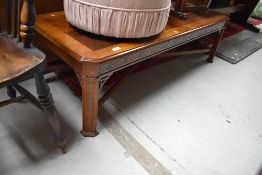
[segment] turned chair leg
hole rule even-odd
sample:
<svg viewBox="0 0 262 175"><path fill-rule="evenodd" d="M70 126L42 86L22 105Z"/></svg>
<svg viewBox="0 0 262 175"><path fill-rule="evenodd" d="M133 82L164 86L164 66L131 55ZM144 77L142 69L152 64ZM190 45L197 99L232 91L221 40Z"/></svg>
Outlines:
<svg viewBox="0 0 262 175"><path fill-rule="evenodd" d="M59 118L58 113L54 104L53 98L49 88L42 74L39 74L35 75L35 80L38 97L42 106L43 110L46 114L49 122L55 133L55 136L56 142L58 146L64 153L66 152L65 147L66 143L65 142L65 137L61 129L61 124Z"/></svg>
<svg viewBox="0 0 262 175"><path fill-rule="evenodd" d="M11 85L7 87L7 93L10 98L15 98L16 96L16 91Z"/></svg>

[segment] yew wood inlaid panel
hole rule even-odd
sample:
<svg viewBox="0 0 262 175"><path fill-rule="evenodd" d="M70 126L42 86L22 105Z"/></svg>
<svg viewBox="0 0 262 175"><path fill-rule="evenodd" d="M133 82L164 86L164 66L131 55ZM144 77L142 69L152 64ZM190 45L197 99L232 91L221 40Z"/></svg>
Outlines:
<svg viewBox="0 0 262 175"><path fill-rule="evenodd" d="M150 38L136 39L122 39L110 38L91 34L77 29L69 24L66 20L63 12L53 13L44 15L40 15L37 17L36 28L41 35L44 35L47 40L52 40L57 46L63 50L77 62L83 64L97 64L101 65L97 73L98 76L108 72L116 70L122 67L136 62L149 56L153 56L160 53L168 50L209 34L223 29L224 28L227 17L223 15L219 15L216 13L210 13L209 17L205 17L199 16L189 13L189 17L188 20L182 20L172 17L170 17L167 27L161 34Z"/></svg>

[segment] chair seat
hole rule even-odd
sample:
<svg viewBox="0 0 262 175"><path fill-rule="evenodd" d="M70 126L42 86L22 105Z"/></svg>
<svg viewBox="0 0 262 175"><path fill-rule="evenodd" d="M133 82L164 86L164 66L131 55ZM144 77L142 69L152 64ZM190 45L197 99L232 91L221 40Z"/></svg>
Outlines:
<svg viewBox="0 0 262 175"><path fill-rule="evenodd" d="M28 78L24 76L27 72L33 71L32 70L36 71L36 69L41 69L41 63L43 63L44 59L44 57L40 55L42 54L37 54L37 57L34 55L32 49L25 49L21 48L13 41L6 36L1 36L0 34L0 82L1 86L7 84L10 80L15 81L15 79L21 79L22 74L24 78Z"/></svg>

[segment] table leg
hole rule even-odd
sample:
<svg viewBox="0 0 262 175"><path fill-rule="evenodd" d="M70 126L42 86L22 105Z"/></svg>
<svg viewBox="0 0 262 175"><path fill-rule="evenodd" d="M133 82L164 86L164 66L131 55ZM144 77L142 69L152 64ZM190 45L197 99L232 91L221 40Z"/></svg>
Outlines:
<svg viewBox="0 0 262 175"><path fill-rule="evenodd" d="M83 129L82 128L81 134L85 137L94 137L98 135L98 133L96 129L97 125L98 113L98 108L99 88L99 80L95 78L83 77L82 79L81 77L82 93L82 117L83 117L82 121L82 125Z"/></svg>
<svg viewBox="0 0 262 175"><path fill-rule="evenodd" d="M218 32L218 36L215 41L213 45L211 50L210 51L209 56L207 60L209 63L213 63L213 60L217 50L221 41L226 27L223 28L225 29L223 29Z"/></svg>

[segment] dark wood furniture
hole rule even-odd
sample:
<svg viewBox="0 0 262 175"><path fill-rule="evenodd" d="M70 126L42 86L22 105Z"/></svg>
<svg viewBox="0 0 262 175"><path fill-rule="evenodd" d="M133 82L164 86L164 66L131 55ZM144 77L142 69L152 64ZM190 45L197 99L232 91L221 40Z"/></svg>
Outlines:
<svg viewBox="0 0 262 175"><path fill-rule="evenodd" d="M212 63L216 51L221 39L228 20L227 16L216 13L210 13L209 17L203 17L192 13L188 13L188 20L183 20L170 16L168 24L165 30L160 34L150 38L136 39L130 40L109 38L95 35L78 30L70 25L66 20L64 12L56 12L37 16L36 26L38 46L44 50L55 53L59 57L74 70L80 81L82 86L82 119L83 127L81 132L83 136L95 136L98 134L96 130L99 106L110 96L123 81L124 77L113 85L105 94L104 96L99 99L99 93L105 83L114 73L126 68L131 67L126 75L134 70L139 63L145 60L192 41L210 34L216 33L217 37L212 49L208 50L209 54L208 61Z"/></svg>
<svg viewBox="0 0 262 175"><path fill-rule="evenodd" d="M249 27L249 24L247 22L248 19L251 14L255 8L257 4L260 1L258 0L234 0L234 3L232 7L236 7L241 5L242 3L243 7L244 8L234 11L234 12L231 16L231 20L240 24L248 25Z"/></svg>
<svg viewBox="0 0 262 175"><path fill-rule="evenodd" d="M211 2L211 0L172 0L173 7L171 11L173 15L181 19L187 19L188 17L187 12L191 12L195 11L203 15L207 15L208 13L208 9Z"/></svg>
<svg viewBox="0 0 262 175"><path fill-rule="evenodd" d="M259 30L253 26L253 25L248 22L248 19L255 8L259 0L233 0L225 1L225 2L224 6L220 7L216 7L216 2L220 2L216 0L212 0L212 2L210 8L215 11L221 13L225 14L229 14L232 21L241 25L245 25L246 26L250 29L256 32L259 32Z"/></svg>
<svg viewBox="0 0 262 175"><path fill-rule="evenodd" d="M34 104L45 113L48 120L54 131L57 145L65 152L65 138L63 133L62 133L58 114L49 88L42 74L41 74L46 67L45 55L39 50L31 46L34 34L35 13L34 4L34 0L8 0L4 1L1 1L0 5L5 7L5 13L1 14L0 27L0 88L7 87L7 92L10 98L10 100L0 102L0 107L27 99ZM18 84L20 82L34 76L38 95L38 100L28 91ZM17 92L18 92L22 95L17 98Z"/></svg>
<svg viewBox="0 0 262 175"><path fill-rule="evenodd" d="M238 16L238 17L241 16L241 17L242 18L237 20L243 24L244 23L245 23L252 12L257 4L259 0L231 0L225 1L225 5L224 2L221 7L217 7L217 3L220 1L212 0L211 6L210 7L216 11L221 13L228 14L234 14Z"/></svg>
<svg viewBox="0 0 262 175"><path fill-rule="evenodd" d="M49 13L52 12L59 11L63 10L63 0L38 0L36 1L35 2L35 7L37 14ZM0 6L0 12L5 10L5 6ZM2 0L0 1L4 1L6 0Z"/></svg>
<svg viewBox="0 0 262 175"><path fill-rule="evenodd" d="M231 18L232 21L240 24L249 26L252 28L247 21L250 15L256 6L259 1L260 0L222 0L224 1L216 0L172 0L175 5L175 7L172 12L174 15L179 17L182 19L187 19L187 12L190 12L195 11L203 15L208 15L208 11L210 10L225 14L230 14Z"/></svg>

